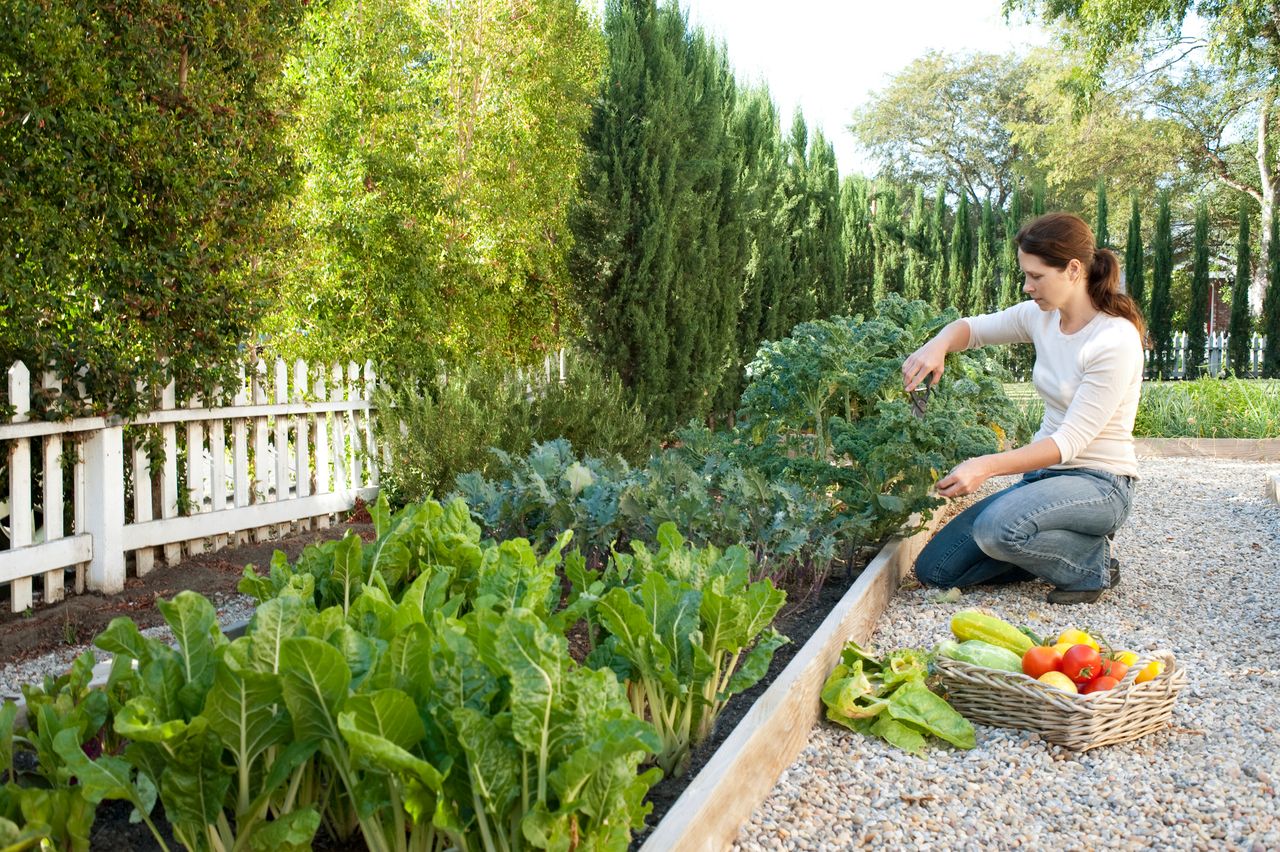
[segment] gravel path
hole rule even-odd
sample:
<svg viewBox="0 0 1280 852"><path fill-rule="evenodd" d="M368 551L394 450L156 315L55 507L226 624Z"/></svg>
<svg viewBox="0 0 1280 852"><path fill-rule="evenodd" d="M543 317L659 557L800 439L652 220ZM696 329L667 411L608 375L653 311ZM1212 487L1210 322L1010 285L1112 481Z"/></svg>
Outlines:
<svg viewBox="0 0 1280 852"><path fill-rule="evenodd" d="M40 684L46 675L53 675L65 672L76 657L86 650L93 650L100 663L111 656L87 643L79 646L68 646L41 656L15 662L6 662L0 666L0 700L20 697L22 684ZM223 630L252 616L255 610L254 600L246 595L230 593L211 596L220 625ZM173 638L171 630L165 625L142 629L143 636L170 642Z"/></svg>
<svg viewBox="0 0 1280 852"><path fill-rule="evenodd" d="M839 849L868 846L907 850L1041 848L1064 849L1280 849L1280 607L1280 508L1263 494L1276 465L1223 460L1162 458L1142 460L1133 513L1116 538L1123 584L1093 604L1058 608L1043 601L1047 586L1038 583L981 589L966 593L957 604L933 603L931 590L904 591L894 597L872 641L877 650L932 645L949 636L948 619L954 610L978 605L1047 633L1075 623L1135 649L1169 648L1188 669L1189 683L1180 695L1169 729L1132 742L1076 754L1021 731L978 726L978 747L968 752L934 748L923 759L822 721L812 732L807 746L741 832L734 849ZM1012 480L984 487L982 495Z"/></svg>

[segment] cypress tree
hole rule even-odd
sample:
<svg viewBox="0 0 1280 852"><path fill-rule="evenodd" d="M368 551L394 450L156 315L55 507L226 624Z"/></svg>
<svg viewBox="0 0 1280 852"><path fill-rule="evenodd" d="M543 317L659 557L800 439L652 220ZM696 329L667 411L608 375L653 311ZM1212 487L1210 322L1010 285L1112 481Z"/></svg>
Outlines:
<svg viewBox="0 0 1280 852"><path fill-rule="evenodd" d="M1001 252L1001 292L999 305L1001 309L1011 306L1021 300L1020 296L1023 278L1017 257L1016 235L1022 224L1022 205L1021 194L1016 188L1011 196L1009 212L1005 218L1004 240Z"/></svg>
<svg viewBox="0 0 1280 852"><path fill-rule="evenodd" d="M1136 192L1131 195L1131 214L1129 222L1124 265L1127 292L1145 314L1146 310L1144 302L1144 253L1141 234L1140 210Z"/></svg>
<svg viewBox="0 0 1280 852"><path fill-rule="evenodd" d="M1230 369L1235 376L1243 377L1247 374L1251 328L1248 297L1248 291L1251 275L1251 260L1248 205L1242 200L1240 207L1237 253L1236 276L1232 293L1228 348Z"/></svg>
<svg viewBox="0 0 1280 852"><path fill-rule="evenodd" d="M1171 356L1171 323L1172 315L1171 294L1172 272L1172 238L1169 193L1161 192L1158 199L1158 207L1153 249L1153 282L1150 313L1150 330L1154 352L1152 371L1155 378L1166 379L1173 366Z"/></svg>
<svg viewBox="0 0 1280 852"><path fill-rule="evenodd" d="M926 253L928 249L928 234L929 212L926 207L923 188L917 185L914 190L911 214L906 233L905 248L906 260L903 279L903 296L910 300L919 299L927 288L928 271L926 261Z"/></svg>
<svg viewBox="0 0 1280 852"><path fill-rule="evenodd" d="M1046 210L1046 186L1042 179L1036 181L1033 187L1031 218L1039 217L1044 214Z"/></svg>
<svg viewBox="0 0 1280 852"><path fill-rule="evenodd" d="M969 221L967 196L961 192L952 228L948 263L949 271L948 286L944 305L955 306L964 314L969 314L968 300L973 258L972 234Z"/></svg>
<svg viewBox="0 0 1280 852"><path fill-rule="evenodd" d="M1197 378L1204 374L1206 365L1203 361L1206 343L1206 329L1210 296L1208 237L1208 209L1203 199L1197 206L1193 246L1193 263L1190 300L1186 323L1186 377Z"/></svg>
<svg viewBox="0 0 1280 852"><path fill-rule="evenodd" d="M869 186L867 180L861 176L851 175L844 180L841 187L841 206L844 231L846 285L844 307L851 313L868 313L872 306L870 299L873 291L875 254L869 199Z"/></svg>
<svg viewBox="0 0 1280 852"><path fill-rule="evenodd" d="M818 317L829 317L838 311L845 277L840 202L840 184L837 164L833 147L818 129L810 145L808 161L809 174L807 181L810 204L809 227L811 233L813 254L811 261L814 274Z"/></svg>
<svg viewBox="0 0 1280 852"><path fill-rule="evenodd" d="M786 144L786 162L783 179L783 193L791 271L788 292L781 295L778 313L779 324L770 331L769 339L785 336L796 323L812 318L816 309L816 292L814 271L812 267L813 249L813 236L809 227L810 208L807 159L808 133L802 111L797 108L792 121Z"/></svg>
<svg viewBox="0 0 1280 852"><path fill-rule="evenodd" d="M932 213L929 223L929 244L928 261L929 267L926 288L922 293L922 299L936 308L940 309L944 307L948 279L947 256L947 234L946 223L947 207L945 198L946 190L944 184L937 187Z"/></svg>
<svg viewBox="0 0 1280 852"><path fill-rule="evenodd" d="M975 314L987 313L995 309L998 293L998 283L996 273L996 260L994 240L995 226L992 208L989 198L983 201L977 243L975 269L970 285L970 293L967 301L970 311Z"/></svg>
<svg viewBox="0 0 1280 852"><path fill-rule="evenodd" d="M1268 287L1263 305L1264 320L1263 331L1266 341L1263 356L1262 375L1268 378L1280 378L1280 215L1273 214L1271 224L1271 235L1268 254Z"/></svg>
<svg viewBox="0 0 1280 852"><path fill-rule="evenodd" d="M1096 210L1096 216L1094 228L1095 244L1099 247L1105 247L1109 245L1110 239L1108 228L1108 212L1105 177L1099 177L1096 192L1097 199Z"/></svg>
<svg viewBox="0 0 1280 852"><path fill-rule="evenodd" d="M878 186L875 193L876 209L874 217L875 265L874 290L871 299L872 306L888 293L901 293L903 284L903 247L901 214L896 188L888 184Z"/></svg>

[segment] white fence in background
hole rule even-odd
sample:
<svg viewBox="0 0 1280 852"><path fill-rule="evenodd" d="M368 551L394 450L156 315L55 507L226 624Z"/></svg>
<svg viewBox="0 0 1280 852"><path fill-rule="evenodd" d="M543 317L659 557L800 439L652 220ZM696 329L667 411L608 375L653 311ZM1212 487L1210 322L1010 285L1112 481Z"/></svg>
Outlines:
<svg viewBox="0 0 1280 852"><path fill-rule="evenodd" d="M1205 348L1191 364L1207 365L1207 376L1220 377L1224 375L1229 364L1228 344L1230 334L1223 332L1207 336ZM1188 378L1187 366L1188 362L1187 341L1187 332L1175 332L1172 336L1172 369L1166 370L1164 378L1171 379ZM1253 334L1250 340L1247 372L1239 377L1260 378L1266 338L1259 334ZM1145 350L1146 376L1151 377L1154 369L1154 351Z"/></svg>
<svg viewBox="0 0 1280 852"><path fill-rule="evenodd" d="M16 612L64 598L69 579L77 593L88 590L110 593L122 590L130 566L138 577L150 572L158 554L168 565L205 550L329 524L332 514L350 509L358 496L368 500L376 495L379 477L370 402L376 379L371 364L312 367L300 361L291 367L277 360L272 375L261 361L228 406L210 407L193 398L178 405L172 384L165 390L161 408L128 421L93 416L55 423L30 420L31 375L20 361L8 369L8 398L16 413L11 422L0 421L0 460L6 460L7 495L0 488L0 604ZM163 451L154 458L142 436L157 433ZM49 374L40 377L40 388L56 392L60 384ZM126 443L125 427L138 439Z"/></svg>

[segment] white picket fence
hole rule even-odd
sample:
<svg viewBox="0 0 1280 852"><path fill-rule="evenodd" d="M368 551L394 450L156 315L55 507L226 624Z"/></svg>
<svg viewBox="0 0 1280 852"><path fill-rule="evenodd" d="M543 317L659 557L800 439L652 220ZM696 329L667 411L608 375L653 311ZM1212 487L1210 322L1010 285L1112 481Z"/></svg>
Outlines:
<svg viewBox="0 0 1280 852"><path fill-rule="evenodd" d="M211 407L194 398L178 405L172 384L165 391L161 408L127 421L93 416L60 422L30 421L31 375L21 361L8 369L8 398L17 413L9 423L0 422L0 458L7 458L8 504L0 503L0 527L7 527L7 549L0 538L0 605L7 584L9 609L18 613L35 605L62 600L70 577L76 591L121 591L130 566L139 577L151 571L158 551L167 564L231 543L259 541L297 529L328 526L332 516L376 495L379 478L373 431L371 397L377 380L371 364L311 367L301 360L291 367L276 360L272 376L261 361L229 405ZM153 460L143 440L125 446L125 426L158 428L164 457ZM50 373L41 377L41 388L58 390L59 382ZM127 480L131 486L131 512L126 513ZM185 458L185 470L179 475L179 448Z"/></svg>
<svg viewBox="0 0 1280 852"><path fill-rule="evenodd" d="M1208 335L1205 347L1198 360L1191 361L1192 366L1199 364L1207 364L1207 376L1220 377L1224 375L1229 361L1228 352L1229 334L1224 332ZM1165 379L1188 378L1187 332L1175 332L1172 336L1173 367L1165 372ZM1262 362L1266 339L1261 334L1253 334L1250 341L1247 372L1241 377L1258 378L1261 374ZM1146 375L1151 376L1154 369L1154 350L1145 350Z"/></svg>

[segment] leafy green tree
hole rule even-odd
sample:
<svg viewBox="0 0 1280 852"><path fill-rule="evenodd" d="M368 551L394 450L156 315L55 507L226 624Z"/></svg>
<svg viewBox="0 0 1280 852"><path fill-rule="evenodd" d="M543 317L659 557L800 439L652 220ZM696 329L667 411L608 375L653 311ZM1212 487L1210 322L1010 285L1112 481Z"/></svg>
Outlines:
<svg viewBox="0 0 1280 852"><path fill-rule="evenodd" d="M1094 228L1095 244L1099 247L1107 247L1111 241L1108 228L1108 213L1106 191L1106 181L1105 177L1099 177L1096 192L1096 214Z"/></svg>
<svg viewBox="0 0 1280 852"><path fill-rule="evenodd" d="M956 208L952 227L948 261L949 275L945 306L956 306L964 316L969 314L972 306L968 304L969 300L969 289L973 268L973 239L968 210L968 195L961 194Z"/></svg>
<svg viewBox="0 0 1280 852"><path fill-rule="evenodd" d="M929 222L929 252L930 264L927 289L922 292L921 299L940 310L946 307L945 295L948 285L947 231L946 220L947 216L946 185L940 182L937 187L932 213Z"/></svg>
<svg viewBox="0 0 1280 852"><path fill-rule="evenodd" d="M818 316L831 316L841 309L843 285L846 277L840 199L840 178L833 146L819 130L815 132L810 145L808 160L809 216L809 231L812 236L813 255L812 259Z"/></svg>
<svg viewBox="0 0 1280 852"><path fill-rule="evenodd" d="M1017 182L1020 149L1012 140L1013 125L1033 118L1025 93L1035 69L1034 62L1011 55L1003 56L984 54L953 56L931 51L908 65L855 116L852 126L855 135L879 160L886 174L904 183L947 184L975 203L988 196L1002 208Z"/></svg>
<svg viewBox="0 0 1280 852"><path fill-rule="evenodd" d="M919 299L927 287L928 271L927 257L929 212L926 206L923 188L917 184L914 191L910 218L908 222L904 244L906 256L903 284L903 296L909 300Z"/></svg>
<svg viewBox="0 0 1280 852"><path fill-rule="evenodd" d="M875 266L875 249L869 197L870 185L866 179L857 175L850 175L843 180L841 188L841 207L844 232L846 283L845 289L846 309L852 313L868 313L874 304L871 298L874 286Z"/></svg>
<svg viewBox="0 0 1280 852"><path fill-rule="evenodd" d="M1249 349L1251 330L1248 297L1248 291L1252 270L1249 227L1249 211L1247 203L1242 201L1240 205L1235 279L1232 291L1228 347L1228 360L1231 372L1241 378L1248 372Z"/></svg>
<svg viewBox="0 0 1280 852"><path fill-rule="evenodd" d="M47 368L63 380L63 396L37 399L66 416L78 410L129 414L154 402L171 377L184 395L223 380L265 304L262 296L273 284L266 261L282 239L269 220L274 205L287 196L297 169L280 131L280 106L273 92L304 9L294 0L231 4L206 0L141 0L121 6L83 0L0 0L0 245L0 364L24 360L36 378Z"/></svg>
<svg viewBox="0 0 1280 852"><path fill-rule="evenodd" d="M991 202L984 198L978 232L974 274L970 283L969 297L966 301L970 311L976 314L986 313L995 309L998 296L998 280L996 272L995 236L995 225Z"/></svg>
<svg viewBox="0 0 1280 852"><path fill-rule="evenodd" d="M1153 281L1150 311L1150 332L1154 353L1152 371L1155 377L1161 379L1167 378L1172 367L1172 312L1171 295L1173 258L1170 201L1167 191L1159 194L1155 232L1153 244L1152 275Z"/></svg>
<svg viewBox="0 0 1280 852"><path fill-rule="evenodd" d="M904 253L902 217L896 188L885 181L877 186L875 196L874 234L875 252L875 271L873 303L877 303L886 295L892 293L901 294L903 286L904 264Z"/></svg>
<svg viewBox="0 0 1280 852"><path fill-rule="evenodd" d="M1134 299L1140 310L1145 312L1144 259L1144 252L1141 228L1141 213L1136 192L1131 195L1131 209L1125 253L1124 273L1127 293Z"/></svg>
<svg viewBox="0 0 1280 852"><path fill-rule="evenodd" d="M1005 218L1004 239L1001 249L1001 292L999 305L1001 309L1011 306L1021 300L1021 290L1023 279L1017 257L1017 246L1015 238L1022 224L1022 193L1016 190L1011 196L1009 209Z"/></svg>
<svg viewBox="0 0 1280 852"><path fill-rule="evenodd" d="M1194 235L1191 292L1186 323L1186 377L1198 378L1204 374L1206 365L1202 361L1206 345L1206 327L1210 300L1209 262L1209 216L1206 204L1202 200L1197 206Z"/></svg>
<svg viewBox="0 0 1280 852"><path fill-rule="evenodd" d="M783 207L787 223L787 243L791 259L790 289L784 294L780 294L779 314L780 322L770 339L785 335L793 325L815 315L817 307L816 290L816 271L814 267L814 236L810 229L810 201L808 157L808 129L801 110L797 109L793 117L784 147L786 159L783 175Z"/></svg>
<svg viewBox="0 0 1280 852"><path fill-rule="evenodd" d="M655 422L666 428L707 413L734 348L745 258L743 224L735 197L740 156L729 127L737 93L725 56L700 33L688 33L684 14L675 6L658 7L652 0L611 0L604 13L609 62L587 133L582 194L573 218L574 244L571 261L578 296L584 307L588 345L638 396Z"/></svg>
<svg viewBox="0 0 1280 852"><path fill-rule="evenodd" d="M1271 224L1271 237L1268 253L1268 265L1269 283L1263 313L1263 333L1266 339L1263 357L1262 375L1268 378L1280 378L1280 217L1273 217Z"/></svg>
<svg viewBox="0 0 1280 852"><path fill-rule="evenodd" d="M1031 217L1036 218L1042 215L1046 212L1046 186L1043 180L1039 180L1033 184Z"/></svg>

